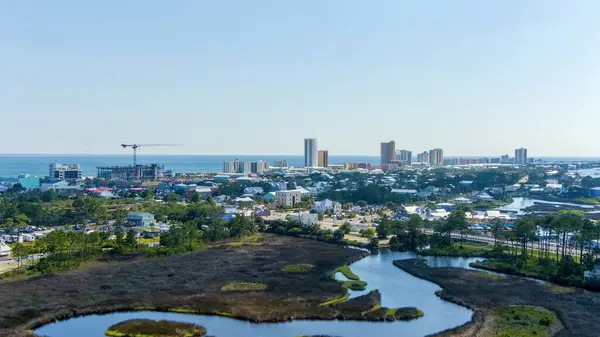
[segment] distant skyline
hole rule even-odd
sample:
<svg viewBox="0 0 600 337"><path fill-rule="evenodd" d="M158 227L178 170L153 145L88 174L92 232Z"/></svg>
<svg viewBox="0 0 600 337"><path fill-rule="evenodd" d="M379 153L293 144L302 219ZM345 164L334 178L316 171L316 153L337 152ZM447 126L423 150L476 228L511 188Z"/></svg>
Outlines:
<svg viewBox="0 0 600 337"><path fill-rule="evenodd" d="M140 154L194 154L303 155L303 138L317 138L319 148L329 150L329 156L358 155L379 156L381 142L394 140L397 148L419 153L441 147L445 156L496 157L524 146L531 157L600 157L596 131L600 121L600 100L596 92L600 85L600 2L589 0L570 2L555 0L471 0L415 2L391 0L345 0L288 2L276 0L207 2L146 0L87 2L60 0L48 2L0 1L0 115L3 127L0 137L0 154L130 154L120 143L182 143L185 147L140 149Z"/></svg>

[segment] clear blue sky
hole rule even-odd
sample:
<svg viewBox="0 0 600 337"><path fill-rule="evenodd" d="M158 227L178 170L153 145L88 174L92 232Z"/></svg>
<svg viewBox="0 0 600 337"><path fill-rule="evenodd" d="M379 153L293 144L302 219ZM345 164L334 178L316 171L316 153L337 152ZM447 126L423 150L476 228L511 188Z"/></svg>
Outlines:
<svg viewBox="0 0 600 337"><path fill-rule="evenodd" d="M524 145L532 156L600 156L599 136L600 116L600 1L517 0L423 1L292 0L182 1L64 1L0 0L0 153L130 153L118 147L121 142L186 144L183 148L155 148L144 153L243 154L302 154L304 137L318 137L320 148L329 149L330 154L379 154L379 142L395 139L397 146L418 152L442 146L446 155L501 155Z"/></svg>

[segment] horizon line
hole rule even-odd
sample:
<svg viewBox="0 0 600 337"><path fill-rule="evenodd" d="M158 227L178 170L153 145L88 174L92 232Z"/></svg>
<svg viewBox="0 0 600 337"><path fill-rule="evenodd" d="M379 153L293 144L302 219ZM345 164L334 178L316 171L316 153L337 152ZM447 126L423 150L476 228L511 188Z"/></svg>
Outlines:
<svg viewBox="0 0 600 337"><path fill-rule="evenodd" d="M288 157L292 156L297 157L303 157L303 154L239 154L225 153L221 154L209 153L144 153L142 154L138 153L138 157L141 156L277 156ZM0 156L132 156L132 153L53 153L0 153ZM496 155L446 155L445 158L492 158L501 157L502 155L494 156ZM531 158L575 158L600 159L600 156L545 156L534 156ZM330 154L330 157L340 157L344 156L363 157L381 157L380 155L368 154Z"/></svg>

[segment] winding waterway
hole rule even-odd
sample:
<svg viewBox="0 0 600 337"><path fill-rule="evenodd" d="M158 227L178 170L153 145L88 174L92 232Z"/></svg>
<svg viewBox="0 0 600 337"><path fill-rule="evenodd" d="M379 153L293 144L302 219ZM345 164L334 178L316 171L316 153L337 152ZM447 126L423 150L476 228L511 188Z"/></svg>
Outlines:
<svg viewBox="0 0 600 337"><path fill-rule="evenodd" d="M209 335L220 337L255 336L264 337L291 337L305 335L325 335L350 337L381 336L421 337L461 325L469 321L473 315L471 310L440 299L434 294L436 290L440 289L437 285L410 275L391 264L395 260L415 258L415 253L381 252L351 264L352 271L363 280L368 282L368 290L361 292L351 292L353 297L361 295L376 288L382 293L382 307L400 307L415 306L424 312L424 317L412 321L382 322L338 321L315 321L303 320L281 323L252 323L225 317L182 314L176 313L148 312L143 311L84 316L48 324L35 331L39 335L51 337L103 337L106 329L111 325L124 320L136 318L163 319L193 323L206 327ZM424 257L432 267L455 267L471 269L469 264L478 258L444 257Z"/></svg>

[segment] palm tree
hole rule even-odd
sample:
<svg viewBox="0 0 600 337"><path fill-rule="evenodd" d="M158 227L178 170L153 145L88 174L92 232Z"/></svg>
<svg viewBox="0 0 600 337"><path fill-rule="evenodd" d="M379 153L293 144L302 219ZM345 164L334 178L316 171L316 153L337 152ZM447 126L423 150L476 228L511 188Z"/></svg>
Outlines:
<svg viewBox="0 0 600 337"><path fill-rule="evenodd" d="M503 221L498 218L496 218L492 220L491 225L491 231L494 239L494 243L496 246L499 237L500 237L501 232L504 228Z"/></svg>

